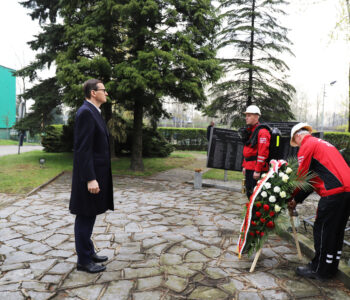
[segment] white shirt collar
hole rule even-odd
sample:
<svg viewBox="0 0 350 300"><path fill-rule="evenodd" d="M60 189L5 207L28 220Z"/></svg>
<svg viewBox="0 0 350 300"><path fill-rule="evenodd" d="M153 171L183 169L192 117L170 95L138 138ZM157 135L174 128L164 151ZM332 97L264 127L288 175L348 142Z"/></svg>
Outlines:
<svg viewBox="0 0 350 300"><path fill-rule="evenodd" d="M98 107L91 101L87 99L85 100L90 103L97 109L100 114L101 114L101 109Z"/></svg>

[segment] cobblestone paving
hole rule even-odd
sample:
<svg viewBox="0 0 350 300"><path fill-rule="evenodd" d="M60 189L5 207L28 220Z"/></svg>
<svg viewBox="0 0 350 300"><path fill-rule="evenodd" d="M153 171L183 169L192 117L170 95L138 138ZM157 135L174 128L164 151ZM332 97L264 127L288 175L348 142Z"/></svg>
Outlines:
<svg viewBox="0 0 350 300"><path fill-rule="evenodd" d="M293 271L298 264L295 246L273 235L263 251L254 273L248 273L253 259L244 257L240 260L234 253L239 228L242 205L246 200L238 193L214 189L194 190L192 186L176 182L134 178L115 178L115 211L97 217L93 238L100 255L108 255L107 271L99 274L89 274L75 270L76 256L74 250L73 224L74 218L67 210L70 191L70 175L65 175L36 194L16 202L0 210L0 299L10 300L31 299L128 299L132 300L183 299L250 299L349 299L350 293L339 281L335 280L324 283L298 278Z"/></svg>

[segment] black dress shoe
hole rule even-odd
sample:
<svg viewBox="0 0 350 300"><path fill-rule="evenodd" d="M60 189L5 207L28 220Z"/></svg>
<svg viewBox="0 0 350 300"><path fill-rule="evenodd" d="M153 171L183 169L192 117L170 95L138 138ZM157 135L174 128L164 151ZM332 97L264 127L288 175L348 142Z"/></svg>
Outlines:
<svg viewBox="0 0 350 300"><path fill-rule="evenodd" d="M92 261L97 263L104 262L108 260L108 257L106 256L98 256L96 253L91 256Z"/></svg>
<svg viewBox="0 0 350 300"><path fill-rule="evenodd" d="M324 280L328 279L321 276L316 272L315 272L312 270L310 265L305 265L307 266L301 266L297 267L296 272L297 275L308 278L312 279L316 279L322 281L326 281Z"/></svg>
<svg viewBox="0 0 350 300"><path fill-rule="evenodd" d="M99 265L93 262L91 262L89 263L84 265L80 264L77 264L77 270L80 271L84 271L90 273L96 273L101 272L106 270L106 267L102 265Z"/></svg>

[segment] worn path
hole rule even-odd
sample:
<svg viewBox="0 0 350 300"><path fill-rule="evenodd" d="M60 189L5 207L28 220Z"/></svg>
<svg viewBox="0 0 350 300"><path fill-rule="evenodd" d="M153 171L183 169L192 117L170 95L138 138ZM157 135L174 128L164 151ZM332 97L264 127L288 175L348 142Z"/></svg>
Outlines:
<svg viewBox="0 0 350 300"><path fill-rule="evenodd" d="M274 236L269 239L254 273L248 273L252 259L243 257L240 261L234 253L236 241L241 222L240 217L244 200L239 193L207 188L195 191L192 186L177 182L125 177L114 179L115 211L97 217L93 238L100 255L109 255L107 271L99 274L89 274L75 270L76 256L74 252L73 216L67 213L71 179L68 173L36 194L16 202L0 210L0 299L47 299L123 299L127 300L190 299L250 299L349 299L350 293L339 281L335 280L324 283L295 276L294 270L298 263L294 245Z"/></svg>
<svg viewBox="0 0 350 300"><path fill-rule="evenodd" d="M0 146L0 156L3 156L13 154L18 154L18 145L3 145L5 146ZM41 150L44 148L41 146L24 146L20 147L20 153L33 151L36 150Z"/></svg>

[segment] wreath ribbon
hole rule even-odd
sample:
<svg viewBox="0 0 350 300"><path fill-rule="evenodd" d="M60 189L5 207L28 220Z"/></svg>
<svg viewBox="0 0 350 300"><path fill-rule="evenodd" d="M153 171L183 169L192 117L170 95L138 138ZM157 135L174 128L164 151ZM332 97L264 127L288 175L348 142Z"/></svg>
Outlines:
<svg viewBox="0 0 350 300"><path fill-rule="evenodd" d="M288 163L284 160L271 160L270 164L270 168L267 174L264 178L260 179L255 187L248 204L246 214L240 229L240 236L238 240L237 247L237 251L240 259L243 250L246 243L247 235L250 227L252 215L253 208L256 197L258 196L261 191L263 186L274 174L278 172L278 171L282 165Z"/></svg>

